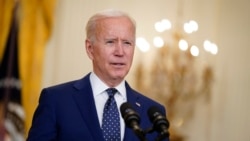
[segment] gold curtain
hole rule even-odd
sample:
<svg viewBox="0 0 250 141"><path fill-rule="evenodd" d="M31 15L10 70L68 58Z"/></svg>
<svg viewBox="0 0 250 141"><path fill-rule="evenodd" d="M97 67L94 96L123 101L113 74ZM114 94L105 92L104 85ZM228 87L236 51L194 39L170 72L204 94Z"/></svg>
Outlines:
<svg viewBox="0 0 250 141"><path fill-rule="evenodd" d="M30 127L34 111L37 105L38 100L41 88L44 55L45 49L46 44L50 36L53 25L53 19L54 11L56 0L19 0L18 18L19 24L18 47L18 60L20 73L20 77L22 82L22 87L21 94L23 106L25 110L26 117L25 124L26 130L26 134ZM0 59L2 59L5 45L9 30L12 16L12 11L14 7L15 0L0 0Z"/></svg>
<svg viewBox="0 0 250 141"><path fill-rule="evenodd" d="M7 41L8 35L10 29L12 16L12 11L14 7L14 0L0 0L0 61L1 61L3 56L5 45Z"/></svg>

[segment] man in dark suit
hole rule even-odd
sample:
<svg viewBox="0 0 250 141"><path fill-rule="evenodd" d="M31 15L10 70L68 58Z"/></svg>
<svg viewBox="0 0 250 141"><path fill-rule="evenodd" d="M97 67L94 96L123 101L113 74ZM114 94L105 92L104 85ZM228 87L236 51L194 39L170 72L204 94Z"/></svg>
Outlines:
<svg viewBox="0 0 250 141"><path fill-rule="evenodd" d="M115 104L118 109L124 102L128 102L141 117L140 126L143 130L153 126L152 124L147 116L147 110L152 106L157 106L164 115L165 113L165 108L160 104L146 97L132 89L124 79L130 69L133 59L135 43L135 35L136 29L134 20L124 13L120 11L111 10L107 10L98 13L91 17L88 22L86 28L87 35L85 43L86 51L93 64L93 71L91 72L81 79L61 84L43 89L39 100L39 104L34 114L32 125L29 132L27 140L31 141L102 141L106 140L121 141L139 141L138 136L134 133L132 129L127 127L119 110L118 117L119 121L118 132L119 139L112 139L112 134L109 139L105 139L106 137L103 126L104 121L103 116L105 104L109 97L105 89L114 88L117 90L114 94ZM152 141L156 139L159 133L155 132L146 134L145 139Z"/></svg>

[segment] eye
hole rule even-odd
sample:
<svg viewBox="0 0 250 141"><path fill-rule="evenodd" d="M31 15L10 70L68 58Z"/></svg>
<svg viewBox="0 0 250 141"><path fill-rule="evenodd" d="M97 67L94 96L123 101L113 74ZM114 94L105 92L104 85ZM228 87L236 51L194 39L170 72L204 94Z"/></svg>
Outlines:
<svg viewBox="0 0 250 141"><path fill-rule="evenodd" d="M113 44L115 42L112 40L108 40L107 39L106 44Z"/></svg>
<svg viewBox="0 0 250 141"><path fill-rule="evenodd" d="M127 44L131 45L131 43L129 42L125 42L125 44Z"/></svg>
<svg viewBox="0 0 250 141"><path fill-rule="evenodd" d="M130 45L132 45L132 43L128 41L127 41L122 42L126 45L132 46Z"/></svg>

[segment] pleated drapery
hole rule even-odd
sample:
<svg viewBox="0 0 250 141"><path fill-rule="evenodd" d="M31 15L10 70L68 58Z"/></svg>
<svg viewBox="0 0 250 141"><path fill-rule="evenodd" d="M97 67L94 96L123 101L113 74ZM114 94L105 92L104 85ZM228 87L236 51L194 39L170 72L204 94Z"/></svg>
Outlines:
<svg viewBox="0 0 250 141"><path fill-rule="evenodd" d="M0 0L0 61L2 61L3 56L6 45L7 38L10 31L11 22L13 9L15 6L16 2L18 2L18 30L19 28L18 37L18 54L19 72L21 80L22 85L21 90L22 103L25 110L25 126L26 134L30 127L34 111L37 105L41 87L43 67L45 49L46 45L51 33L53 25L54 18L54 10L56 2L55 0Z"/></svg>

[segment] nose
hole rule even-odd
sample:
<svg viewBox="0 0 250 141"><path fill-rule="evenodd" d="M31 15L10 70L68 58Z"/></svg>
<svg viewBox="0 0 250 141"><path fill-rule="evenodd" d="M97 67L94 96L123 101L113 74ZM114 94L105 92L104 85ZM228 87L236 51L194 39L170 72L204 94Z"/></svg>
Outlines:
<svg viewBox="0 0 250 141"><path fill-rule="evenodd" d="M123 46L121 42L117 42L119 43L116 45L115 51L115 55L120 56L122 56L124 54L124 50Z"/></svg>

